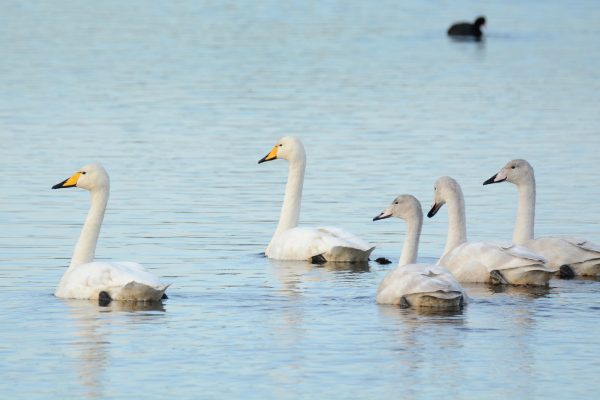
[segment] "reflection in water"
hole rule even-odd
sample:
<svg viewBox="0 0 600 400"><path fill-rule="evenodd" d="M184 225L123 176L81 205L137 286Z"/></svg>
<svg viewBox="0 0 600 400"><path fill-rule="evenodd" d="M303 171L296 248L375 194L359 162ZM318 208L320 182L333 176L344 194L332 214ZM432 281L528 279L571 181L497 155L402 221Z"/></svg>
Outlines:
<svg viewBox="0 0 600 400"><path fill-rule="evenodd" d="M267 259L272 268L273 274L282 285L282 293L292 297L299 296L302 292L302 283L315 282L323 280L330 279L332 273L340 272L351 273L359 273L370 272L370 268L368 263L336 263L312 264L306 261L286 261Z"/></svg>
<svg viewBox="0 0 600 400"><path fill-rule="evenodd" d="M324 268L330 271L343 271L355 273L359 273L370 272L370 266L368 262L354 263L336 262L338 263L327 263L319 265L319 266Z"/></svg>
<svg viewBox="0 0 600 400"><path fill-rule="evenodd" d="M86 300L74 300L60 299L67 305L76 326L75 339L73 346L75 353L77 376L87 398L104 398L103 374L110 365L110 359L108 355L110 351L111 341L108 335L113 321L111 317L107 319L107 313L125 312L132 318L127 322L137 322L138 317L148 318L148 316L157 315L146 311L165 311L162 302L156 303L112 302L107 306L99 307L96 301Z"/></svg>
<svg viewBox="0 0 600 400"><path fill-rule="evenodd" d="M553 290L551 286L546 287L536 286L521 286L501 285L475 284L463 283L462 286L467 292L469 296L489 298L497 294L504 294L521 298L525 298L534 299L547 297L551 294Z"/></svg>
<svg viewBox="0 0 600 400"><path fill-rule="evenodd" d="M536 336L539 304L552 299L553 288L500 286L480 284L465 284L464 287L471 299L470 303L461 311L450 313L429 312L425 310L405 309L392 306L378 306L380 317L391 326L398 340L398 344L395 349L401 358L409 378L417 380L434 366L443 370L452 364L452 369L446 372L451 376L461 376L468 373L471 367L468 363L455 363L454 359L445 360L441 355L449 354L453 357L469 354L484 354L490 347L511 360L513 368L520 376L511 383L515 390L526 393L529 384L536 376ZM448 389L449 397L460 397L460 383L450 380ZM473 336L481 337L481 341L473 346ZM477 365L480 361L475 357L470 362Z"/></svg>
<svg viewBox="0 0 600 400"><path fill-rule="evenodd" d="M516 296L526 298L531 298L533 299L547 297L551 292L551 287L533 286L532 287L526 286L495 285L489 285L489 292L492 294L504 293L512 296Z"/></svg>
<svg viewBox="0 0 600 400"><path fill-rule="evenodd" d="M379 315L392 324L398 342L394 349L402 359L402 363L405 368L406 378L410 381L418 382L423 373L429 369L434 363L439 369L455 368L455 364L447 363L439 359L441 353L440 348L446 351L459 351L464 345L465 335L463 329L466 317L462 311L438 312L433 312L426 310L419 310L389 305L379 305ZM460 382L451 382L447 385L454 386L459 386ZM457 371L447 372L458 377ZM449 393L453 393L453 388L448 386Z"/></svg>
<svg viewBox="0 0 600 400"><path fill-rule="evenodd" d="M409 328L410 330L414 330L423 326L423 324L441 324L462 325L464 322L464 310L443 311L435 310L430 310L423 308L419 309L409 308L403 308L398 306L388 305L379 305L379 313L380 315L390 319L395 320L404 328Z"/></svg>
<svg viewBox="0 0 600 400"><path fill-rule="evenodd" d="M144 311L165 311L164 305L162 301L156 302L141 302L119 301L112 301L107 305L102 307L102 311L125 311L129 312Z"/></svg>
<svg viewBox="0 0 600 400"><path fill-rule="evenodd" d="M310 273L314 271L315 266L307 262L301 261L284 261L268 259L269 264L272 268L273 274L282 285L281 293L290 297L296 297L301 295L302 291L302 283L306 281L318 279Z"/></svg>
<svg viewBox="0 0 600 400"><path fill-rule="evenodd" d="M513 8L487 2L497 24L480 44L448 42L445 32L449 13L468 2L435 2L436 12L425 1L402 7L392 0L343 8L338 0L323 0L311 6L281 7L278 2L224 1L131 2L106 1L91 9L73 1L53 0L26 7L13 0L2 11L3 60L0 97L0 140L7 149L0 161L7 182L21 182L0 198L0 266L4 319L0 339L3 361L1 390L16 398L33 398L44 392L56 397L137 397L139 381L152 397L261 398L432 398L593 397L600 389L595 379L583 379L598 369L599 281L551 281L552 289L468 287L472 301L458 314L444 317L376 305L376 288L390 268L371 264L370 272L304 263L279 263L255 256L270 240L284 191L285 168L261 169L255 162L264 145L285 134L301 135L312 158L304 189L306 226L342 222L345 228L378 245L378 252L398 258L398 228L369 223L379 198L403 192L430 200L432 178L448 173L463 181L472 236L485 240L509 240L514 226L515 192L508 187L484 193L480 182L515 151L539 165L539 234L593 235L599 231L600 209L594 206L600 186L578 184L596 180L600 122L597 117L599 57L584 48L600 41L596 23L598 8L594 2L547 2L541 19L538 2L520 2L518 22ZM115 189L102 237L103 257L128 260L133 252L159 276L183 277L175 299L165 302L169 312L128 310L115 303L105 309L91 302L46 301L63 272L81 226L59 217L71 212L86 214L84 192L71 202L59 201L49 188L57 173L81 165L64 154L111 164ZM427 221L419 251L437 260L448 233L444 221ZM23 160L35 159L23 174Z"/></svg>

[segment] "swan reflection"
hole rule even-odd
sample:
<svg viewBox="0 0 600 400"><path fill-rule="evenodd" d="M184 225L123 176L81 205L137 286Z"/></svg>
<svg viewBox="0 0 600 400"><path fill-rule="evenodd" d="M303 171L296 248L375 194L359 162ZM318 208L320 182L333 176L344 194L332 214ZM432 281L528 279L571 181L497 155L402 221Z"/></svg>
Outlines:
<svg viewBox="0 0 600 400"><path fill-rule="evenodd" d="M106 370L110 368L111 360L110 356L112 344L110 332L112 327L116 325L138 323L142 320L153 319L162 315L165 310L162 302L147 303L137 302L124 302L114 301L103 307L99 306L97 301L87 300L74 300L62 299L61 301L67 306L74 326L73 342L71 348L78 381L86 398L105 398L105 388L103 376Z"/></svg>

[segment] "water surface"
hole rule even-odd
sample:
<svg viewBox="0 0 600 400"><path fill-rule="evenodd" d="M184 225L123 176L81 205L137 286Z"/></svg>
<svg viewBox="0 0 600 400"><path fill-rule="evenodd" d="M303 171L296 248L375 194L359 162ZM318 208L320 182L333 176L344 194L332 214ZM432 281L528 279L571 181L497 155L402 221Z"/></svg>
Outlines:
<svg viewBox="0 0 600 400"><path fill-rule="evenodd" d="M516 207L516 189L510 184L480 186L511 158L527 158L536 169L538 186L537 235L574 234L600 243L598 170L600 82L600 9L595 2L426 2L271 1L85 2L64 0L25 2L6 0L0 18L0 140L2 144L0 213L1 391L15 398L434 398L590 398L598 393L600 282L593 280L552 281L549 289L495 289L478 285L466 287L473 302L459 314L429 315L375 304L375 290L390 266L352 268L271 261L261 256L276 226L286 175L285 161L256 165L281 135L292 134L304 139L308 157L301 221L306 225L334 225L346 228L378 246L374 255L398 260L405 227L399 220L371 221L398 193L414 193L428 209L436 177L449 174L461 183L466 196L469 236L473 240L510 240ZM111 174L111 197L96 258L139 261L172 286L162 308L139 310L116 304L102 309L92 302L57 299L52 294L69 260L89 204L84 190L49 190L79 167L91 161L102 162ZM489 26L486 40L480 44L451 42L444 34L449 23L485 13ZM425 221L420 252L422 261L435 261L443 249L447 219L443 208L434 219Z"/></svg>

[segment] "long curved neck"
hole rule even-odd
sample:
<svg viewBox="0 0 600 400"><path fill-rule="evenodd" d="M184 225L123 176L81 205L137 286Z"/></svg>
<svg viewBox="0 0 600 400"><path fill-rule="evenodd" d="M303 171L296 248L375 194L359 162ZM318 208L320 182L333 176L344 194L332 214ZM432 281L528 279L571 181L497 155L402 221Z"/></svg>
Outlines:
<svg viewBox="0 0 600 400"><path fill-rule="evenodd" d="M423 215L418 213L410 219L406 221L407 225L407 232L403 246L402 252L399 263L400 266L416 263L417 259L419 242L422 226Z"/></svg>
<svg viewBox="0 0 600 400"><path fill-rule="evenodd" d="M109 186L90 192L91 198L91 206L87 216L70 263L69 270L83 264L94 261L96 246L109 196Z"/></svg>
<svg viewBox="0 0 600 400"><path fill-rule="evenodd" d="M536 198L535 177L532 176L530 181L518 185L519 199L517 215L513 236L513 243L518 244L523 244L527 241L534 238L535 205Z"/></svg>
<svg viewBox="0 0 600 400"><path fill-rule="evenodd" d="M286 186L284 199L279 221L275 234L276 235L286 230L296 227L298 224L301 205L301 200L306 162L305 157L299 157L289 161L288 174L288 178Z"/></svg>
<svg viewBox="0 0 600 400"><path fill-rule="evenodd" d="M446 201L448 208L448 229L447 240L444 252L446 254L458 246L467 241L466 222L464 198L461 189L457 191L453 191L451 196Z"/></svg>

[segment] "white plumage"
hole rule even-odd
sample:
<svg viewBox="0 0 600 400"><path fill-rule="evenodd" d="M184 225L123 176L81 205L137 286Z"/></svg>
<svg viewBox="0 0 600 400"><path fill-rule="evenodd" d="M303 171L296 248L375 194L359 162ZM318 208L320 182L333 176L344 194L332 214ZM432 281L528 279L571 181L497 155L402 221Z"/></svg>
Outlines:
<svg viewBox="0 0 600 400"><path fill-rule="evenodd" d="M351 233L338 228L329 227L311 228L298 226L306 160L304 147L301 141L294 137L284 137L279 140L269 154L259 161L259 163L281 158L287 160L289 164L289 172L281 214L277 228L265 252L269 258L281 260L310 260L314 257L320 257L321 261L334 262L368 262L368 257L375 247Z"/></svg>
<svg viewBox="0 0 600 400"><path fill-rule="evenodd" d="M134 262L114 262L110 263L97 261L80 265L76 268L64 274L55 293L56 297L82 299L98 299L99 293L103 291L107 293L112 300L130 300L137 301L160 300L166 287L161 284L157 277L148 272L142 265Z"/></svg>
<svg viewBox="0 0 600 400"><path fill-rule="evenodd" d="M544 267L545 259L522 247L511 245L505 246L483 242L464 242L445 254L439 259L438 264L447 267L460 283L504 283L516 285L537 285L545 286L555 270Z"/></svg>
<svg viewBox="0 0 600 400"><path fill-rule="evenodd" d="M167 285L162 285L157 277L148 272L142 265L134 262L104 262L94 261L95 250L109 195L109 176L100 164L91 164L85 166L69 178L53 187L55 189L71 187L79 187L88 190L91 195L91 206L68 269L64 274L55 292L56 297L79 299L97 299L101 297L106 301L114 300L135 301L158 301L163 298Z"/></svg>
<svg viewBox="0 0 600 400"><path fill-rule="evenodd" d="M422 225L422 212L421 205L415 197L410 195L401 195L396 198L385 211L378 215L374 220L382 219L394 216L405 220L408 228L401 257L398 266L387 274L380 284L377 293L377 302L381 304L388 304L419 308L452 309L460 308L467 300L467 296L453 275L444 266L425 264L416 264L418 246Z"/></svg>
<svg viewBox="0 0 600 400"><path fill-rule="evenodd" d="M513 236L513 243L523 246L543 256L547 261L550 268L557 269L567 265L575 275L584 276L600 276L600 246L580 238L556 236L534 238L536 187L534 169L526 160L516 159L509 162L496 174L484 182L484 185L506 181L514 184L518 187L519 201L517 215Z"/></svg>
<svg viewBox="0 0 600 400"><path fill-rule="evenodd" d="M359 260L367 261L369 255L373 248L370 244L351 233L338 228L332 227L313 228L305 227L296 227L284 231L273 238L269 246L269 257L281 260L306 260L318 255L322 255L327 261L340 262L350 262Z"/></svg>
<svg viewBox="0 0 600 400"><path fill-rule="evenodd" d="M549 280L556 270L545 265L546 260L541 256L521 246L511 245L504 246L497 244L482 242L468 242L467 238L464 201L462 190L457 182L449 177L441 177L436 182L434 190L434 203L427 216L432 217L444 204L448 204L448 232L447 243L443 254L437 263L448 268L460 283L502 283L516 285L525 285L546 286Z"/></svg>

